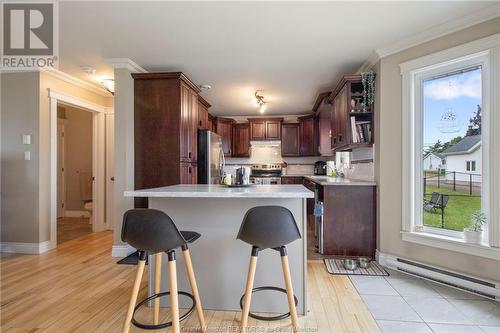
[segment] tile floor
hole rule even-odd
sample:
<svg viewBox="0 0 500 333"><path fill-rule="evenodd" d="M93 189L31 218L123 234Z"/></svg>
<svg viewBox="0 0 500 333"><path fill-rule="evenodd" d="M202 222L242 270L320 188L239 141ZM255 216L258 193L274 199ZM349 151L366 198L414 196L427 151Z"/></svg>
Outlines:
<svg viewBox="0 0 500 333"><path fill-rule="evenodd" d="M500 304L481 297L420 279L395 271L389 270L390 276L386 277L356 276L350 276L351 280L381 329L385 333L460 333L464 332L471 333L500 333Z"/></svg>

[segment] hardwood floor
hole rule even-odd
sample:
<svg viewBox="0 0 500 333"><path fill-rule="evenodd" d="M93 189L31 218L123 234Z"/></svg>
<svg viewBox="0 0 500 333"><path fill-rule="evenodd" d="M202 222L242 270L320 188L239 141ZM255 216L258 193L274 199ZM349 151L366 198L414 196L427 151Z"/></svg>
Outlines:
<svg viewBox="0 0 500 333"><path fill-rule="evenodd" d="M61 244L67 241L81 237L88 234L92 233L92 225L89 221L89 218L73 218L66 217L62 218L57 218L57 243Z"/></svg>
<svg viewBox="0 0 500 333"><path fill-rule="evenodd" d="M0 264L1 299L0 304L0 332L12 332L120 332L135 275L135 266L114 264L118 260L111 257L112 233L107 231L88 235L62 243L56 250L39 255L2 254ZM308 263L309 272L308 277L309 290L308 297L310 311L307 316L299 317L299 326L303 332L379 332L377 325L350 281L346 276L334 276L327 273L321 261L312 261ZM205 317L209 332L238 332L232 328L238 327L240 312L205 310ZM276 322L257 321L251 318L248 324L259 328L253 332L288 332L291 326L289 319ZM195 332L198 327L197 315L193 314L185 321L181 323L181 332ZM138 312L138 320L146 322L152 321L152 309L144 309ZM140 289L139 299L145 298L147 291L144 279ZM161 309L160 320L169 320L168 309ZM132 325L131 332L145 332Z"/></svg>

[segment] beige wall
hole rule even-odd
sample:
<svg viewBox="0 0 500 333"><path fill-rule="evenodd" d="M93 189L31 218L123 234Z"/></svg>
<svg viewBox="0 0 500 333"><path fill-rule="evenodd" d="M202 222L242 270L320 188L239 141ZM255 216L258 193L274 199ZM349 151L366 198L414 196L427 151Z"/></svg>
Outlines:
<svg viewBox="0 0 500 333"><path fill-rule="evenodd" d="M127 69L114 69L115 87L115 131L114 135L115 153L115 172L114 197L115 203L114 220L114 245L121 245L125 244L121 240L121 234L122 220L124 212L133 207L133 198L125 198L123 194L126 190L134 189L134 84L131 72Z"/></svg>
<svg viewBox="0 0 500 333"><path fill-rule="evenodd" d="M38 73L31 72L27 73L1 73L1 210L1 218L0 233L2 242L19 242L34 243L38 242L39 236L37 219L38 209L38 167L39 163L38 142L38 116L39 103L38 96L40 83ZM22 134L32 135L32 145L22 145ZM31 161L24 161L24 151L31 151Z"/></svg>
<svg viewBox="0 0 500 333"><path fill-rule="evenodd" d="M400 233L401 229L402 207L402 130L402 113L401 109L402 101L401 80L399 67L400 63L491 35L500 32L500 17L483 23L383 58L378 65L380 80L378 88L380 94L379 103L379 113L376 124L376 151L377 157L376 176L379 187L379 250L384 253L391 254L446 268L452 270L500 281L500 270L498 261L491 260L465 254L424 246L402 241Z"/></svg>
<svg viewBox="0 0 500 333"><path fill-rule="evenodd" d="M71 107L64 107L65 111L64 132L64 136L65 150L64 154L65 172L65 185L66 199L65 206L66 210L84 210L84 203L80 187L80 173L83 172L88 174L92 174L92 161L93 113L84 110Z"/></svg>
<svg viewBox="0 0 500 333"><path fill-rule="evenodd" d="M50 74L43 71L39 72L2 74L1 79L2 100L1 147L2 164L1 173L2 182L1 187L1 214L2 220L1 238L2 242L40 243L50 239L50 133L49 119L50 113L49 107L48 88L97 104L105 106L112 106L114 98L95 93L57 78ZM32 134L32 142L31 146L21 145L22 134ZM24 161L24 150L31 150L31 161Z"/></svg>

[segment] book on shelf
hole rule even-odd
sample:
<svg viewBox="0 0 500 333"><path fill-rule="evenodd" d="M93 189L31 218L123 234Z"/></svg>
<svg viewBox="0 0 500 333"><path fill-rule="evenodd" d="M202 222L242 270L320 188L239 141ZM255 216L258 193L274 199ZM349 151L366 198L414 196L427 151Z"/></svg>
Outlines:
<svg viewBox="0 0 500 333"><path fill-rule="evenodd" d="M351 115L350 119L351 123L352 141L354 143L368 143L372 142L372 126L371 121L356 121L356 117Z"/></svg>

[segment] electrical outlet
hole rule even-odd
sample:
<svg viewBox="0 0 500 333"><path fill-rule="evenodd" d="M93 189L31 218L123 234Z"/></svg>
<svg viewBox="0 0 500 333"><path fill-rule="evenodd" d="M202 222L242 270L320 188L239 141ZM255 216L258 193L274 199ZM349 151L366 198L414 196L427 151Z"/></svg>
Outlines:
<svg viewBox="0 0 500 333"><path fill-rule="evenodd" d="M25 134L27 135L23 135L22 138L22 143L25 145L30 145L31 143L31 135Z"/></svg>
<svg viewBox="0 0 500 333"><path fill-rule="evenodd" d="M27 162L28 161L31 159L31 152L29 151L25 151L24 154L24 158Z"/></svg>

